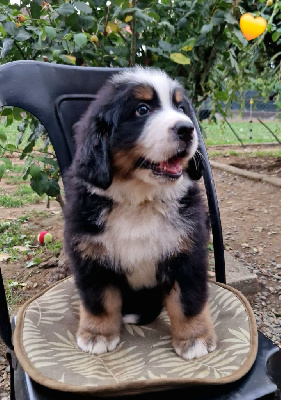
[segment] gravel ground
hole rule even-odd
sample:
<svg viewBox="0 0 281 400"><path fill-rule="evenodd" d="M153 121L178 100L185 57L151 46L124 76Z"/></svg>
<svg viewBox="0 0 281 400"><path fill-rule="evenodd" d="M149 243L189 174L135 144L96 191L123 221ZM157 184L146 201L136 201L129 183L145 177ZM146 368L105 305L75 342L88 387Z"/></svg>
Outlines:
<svg viewBox="0 0 281 400"><path fill-rule="evenodd" d="M256 294L247 296L255 313L258 329L274 342L281 348L281 248L280 244L281 222L281 188L269 184L250 180L215 169L213 169L213 175L218 197L224 237L225 248L246 265L249 270L258 276L258 290Z"/></svg>

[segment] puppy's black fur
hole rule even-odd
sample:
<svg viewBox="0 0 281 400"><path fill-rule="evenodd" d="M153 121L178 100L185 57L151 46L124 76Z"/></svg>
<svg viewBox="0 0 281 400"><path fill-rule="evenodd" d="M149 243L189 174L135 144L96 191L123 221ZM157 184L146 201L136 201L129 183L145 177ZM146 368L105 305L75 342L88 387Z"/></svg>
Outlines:
<svg viewBox="0 0 281 400"><path fill-rule="evenodd" d="M137 323L143 324L153 321L161 311L164 301L176 287L180 292L179 308L186 319L199 315L205 307L207 299L207 258L208 224L206 211L196 180L201 178L203 166L198 148L194 150L195 136L191 123L186 116L190 107L185 97L178 95L180 101L176 101L172 95L177 90L182 90L179 85L159 72L162 80L167 79L171 98L169 113L163 114L163 118L171 119L170 133L159 139L156 132L154 138L150 122L156 125L155 118L164 110L164 92L159 84L156 88L150 78L146 81L146 71L137 69L127 78L126 74L107 83L76 126L76 153L72 164L64 180L66 197L65 216L65 242L84 309L94 317L107 319L111 312L107 301L109 290L117 291L121 298L120 314L125 315L134 315ZM153 265L153 277L151 284L140 272L135 270L129 254L134 245L141 259L146 260ZM149 218L155 214L147 212L147 228L139 234L141 240L147 240L142 247L133 237L134 233L144 222L139 216L154 207L159 214L159 230L157 239ZM124 241L128 247L128 256L112 243L111 223L120 223L120 239L130 237L127 226L132 229L132 242ZM80 327L80 335L83 339L83 350L95 353L101 353L99 345L93 350L101 332L93 326L90 330L93 339L81 332L89 329ZM177 151L164 159L151 160L145 153L147 147L153 153L154 140L156 148L167 141L167 153L171 142ZM177 116L184 126L184 134L176 130ZM152 240L163 246L163 250L149 248ZM156 255L148 259L146 253L154 250ZM137 193L146 192L137 202ZM163 123L159 135L168 128ZM163 236L167 230L167 247ZM196 337L191 339L194 346ZM173 195L173 186L177 194ZM147 273L144 267L143 275Z"/></svg>

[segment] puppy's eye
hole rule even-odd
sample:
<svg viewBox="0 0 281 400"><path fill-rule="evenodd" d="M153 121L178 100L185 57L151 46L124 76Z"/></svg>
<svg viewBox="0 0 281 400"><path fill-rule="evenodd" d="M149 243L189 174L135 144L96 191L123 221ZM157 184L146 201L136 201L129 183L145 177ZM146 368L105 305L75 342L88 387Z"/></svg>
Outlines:
<svg viewBox="0 0 281 400"><path fill-rule="evenodd" d="M177 110L183 113L185 112L184 106L180 104L179 104L177 109L179 109Z"/></svg>
<svg viewBox="0 0 281 400"><path fill-rule="evenodd" d="M143 116L149 113L150 110L149 110L148 106L144 105L146 104L142 104L138 106L136 110L136 115L139 116Z"/></svg>

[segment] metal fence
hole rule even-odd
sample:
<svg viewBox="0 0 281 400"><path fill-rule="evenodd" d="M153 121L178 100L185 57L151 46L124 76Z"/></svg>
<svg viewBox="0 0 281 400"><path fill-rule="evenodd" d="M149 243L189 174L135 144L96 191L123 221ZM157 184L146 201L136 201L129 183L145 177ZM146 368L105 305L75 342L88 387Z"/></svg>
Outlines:
<svg viewBox="0 0 281 400"><path fill-rule="evenodd" d="M245 92L239 101L232 103L227 112L227 118L218 113L215 114L217 120L224 120L233 134L234 134L242 146L243 142L238 132L234 127L234 122L241 122L248 123L249 138L255 140L255 129L252 129L258 127L259 135L264 134L277 144L281 144L281 109L276 106L274 95L272 95L270 99L265 99L261 97L254 91L249 90ZM198 117L201 122L208 119L212 114L212 99L208 99L203 102L198 112ZM272 129L272 123L275 123L275 129Z"/></svg>

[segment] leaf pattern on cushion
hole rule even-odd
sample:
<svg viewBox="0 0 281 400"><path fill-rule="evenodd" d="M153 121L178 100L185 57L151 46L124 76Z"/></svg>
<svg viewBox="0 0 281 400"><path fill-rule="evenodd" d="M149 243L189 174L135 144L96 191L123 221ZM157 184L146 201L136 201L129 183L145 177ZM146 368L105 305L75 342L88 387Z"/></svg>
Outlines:
<svg viewBox="0 0 281 400"><path fill-rule="evenodd" d="M202 358L186 361L176 355L171 345L170 324L168 315L165 308L154 323L144 326L139 326L131 324L124 324L121 333L121 342L114 351L100 355L91 355L80 350L77 345L75 338L79 315L79 297L72 277L59 283L32 301L26 309L25 314L22 335L22 341L26 357L33 365L35 370L44 376L57 382L63 384L95 389L100 386L108 388L120 383L134 385L135 382L151 382L152 387L157 381L160 386L165 384L165 380L176 381L182 380L186 382L196 379L215 383L225 377L230 377L241 368L249 353L251 346L250 328L248 314L243 303L235 293L213 283L209 284L210 294L209 305L218 340L218 345L216 350Z"/></svg>

